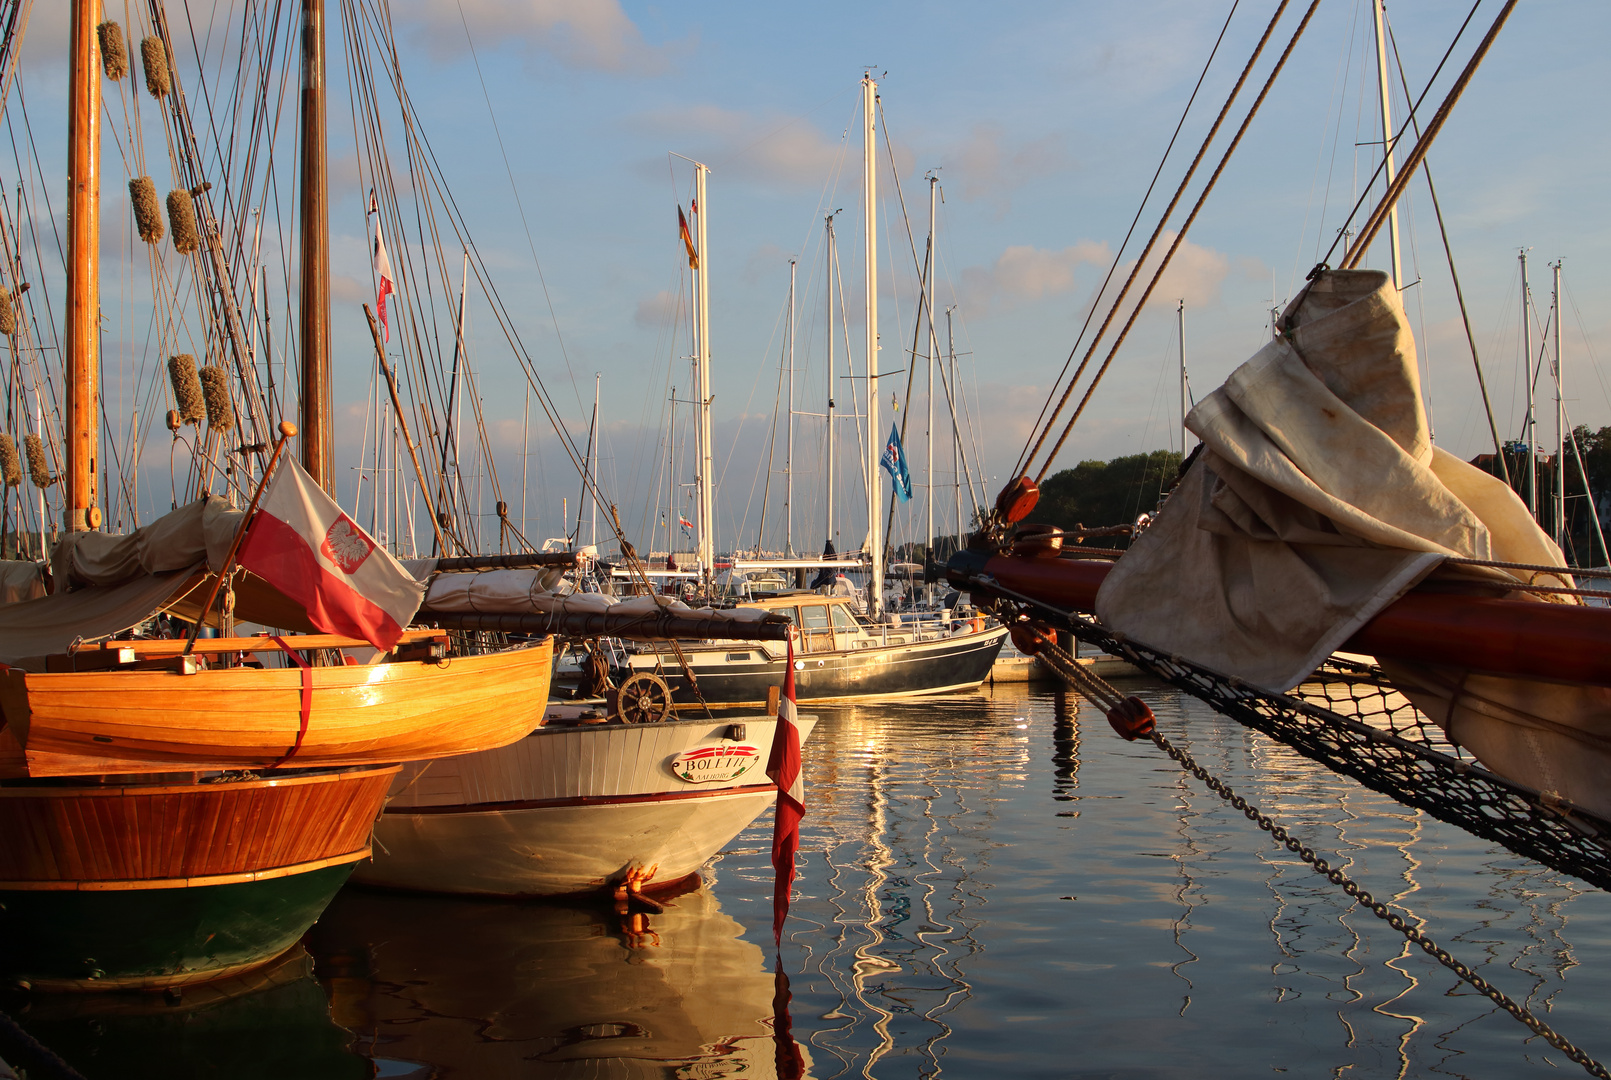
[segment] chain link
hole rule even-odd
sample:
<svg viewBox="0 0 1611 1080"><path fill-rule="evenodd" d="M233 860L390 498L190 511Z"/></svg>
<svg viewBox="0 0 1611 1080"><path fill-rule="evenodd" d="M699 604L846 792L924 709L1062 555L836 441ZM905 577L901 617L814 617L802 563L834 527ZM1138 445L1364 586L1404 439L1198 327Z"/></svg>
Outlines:
<svg viewBox="0 0 1611 1080"><path fill-rule="evenodd" d="M1611 1074L1604 1066L1559 1034L1525 1007L1519 1004L1449 953L1423 932L1363 889L1342 870L1331 866L1329 862L1292 836L1285 828L1267 816L1194 761L1189 754L1170 743L1161 733L1154 731L1151 737L1155 744L1221 798L1240 811L1260 828L1367 909L1568 1057L1594 1077L1611 1080Z"/></svg>

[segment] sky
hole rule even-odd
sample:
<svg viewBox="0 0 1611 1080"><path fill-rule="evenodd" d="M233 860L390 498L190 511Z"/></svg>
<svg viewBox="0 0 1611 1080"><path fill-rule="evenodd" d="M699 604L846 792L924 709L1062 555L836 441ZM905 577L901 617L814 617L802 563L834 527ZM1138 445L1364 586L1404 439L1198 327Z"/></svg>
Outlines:
<svg viewBox="0 0 1611 1080"><path fill-rule="evenodd" d="M823 216L836 209L845 307L834 376L862 363L861 146L858 93L864 70L876 76L890 151L881 148L881 369L907 368L918 303L912 246L924 250L930 171L940 178L935 310L951 309L970 468L991 498L1006 481L1068 356L1222 27L1226 32L1123 261L1134 258L1277 4L1226 0L964 4L665 5L604 0L394 0L390 8L402 71L423 129L534 365L577 443L585 442L595 374L600 374L600 481L639 544L672 490L674 518L687 512L691 453L678 434L676 476L663 475L668 397L688 398L687 271L675 219L692 194L689 157L710 166L707 206L719 546L782 546L785 519L797 549L820 547L827 511L821 418L797 415L792 515L782 508L784 422L778 416L791 258L797 260L796 410L821 413L826 390ZM1531 0L1519 5L1428 157L1503 438L1520 435L1522 402L1518 252L1527 248L1537 320L1548 319L1551 262L1564 259L1567 408L1574 424L1611 425L1608 227L1609 6L1596 0ZM1368 2L1324 0L1053 468L1178 445L1177 304L1184 301L1186 363L1194 396L1206 395L1268 338L1270 309L1289 300L1342 224L1381 152ZM338 438L346 463L358 467L374 367L360 304L373 296L365 206L369 175L354 147L339 5L331 5L331 217ZM527 536L555 536L575 525L579 480L534 404L489 307L469 302L469 352L505 500L523 502ZM1401 207L1407 310L1415 332L1436 441L1463 458L1493 449L1432 206L1419 180ZM1401 0L1386 9L1408 81L1418 95L1471 6L1468 2ZM66 16L37 5L20 69L35 127L46 129L63 93ZM1307 5L1291 4L1169 228L1176 231ZM896 539L923 536L927 403L920 374L905 435L919 497L901 511ZM855 547L865 526L859 469L846 424L838 478L838 546ZM948 422L935 421L937 531L955 531ZM194 26L217 54L231 8L169 2L170 26ZM1500 5L1484 0L1420 114L1428 118ZM146 448L151 490L168 494L166 431L161 450ZM892 391L907 406L906 373L881 380L885 424ZM114 205L123 174L109 164L104 196ZM130 353L144 347L135 318L123 318ZM838 378L840 409L855 381ZM1386 267L1385 244L1366 263Z"/></svg>

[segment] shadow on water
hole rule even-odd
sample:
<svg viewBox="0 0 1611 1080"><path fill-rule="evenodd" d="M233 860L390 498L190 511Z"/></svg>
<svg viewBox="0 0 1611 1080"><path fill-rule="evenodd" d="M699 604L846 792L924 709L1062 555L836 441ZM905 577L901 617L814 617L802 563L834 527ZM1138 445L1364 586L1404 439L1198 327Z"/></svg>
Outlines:
<svg viewBox="0 0 1611 1080"><path fill-rule="evenodd" d="M376 1075L398 1078L688 1078L692 1080L775 1077L774 981L760 947L742 939L744 928L723 912L711 891L702 889L669 899L663 914L619 915L606 904L519 903L410 896L350 889L341 894L308 937L336 1021L354 1034L353 1050L375 1063Z"/></svg>

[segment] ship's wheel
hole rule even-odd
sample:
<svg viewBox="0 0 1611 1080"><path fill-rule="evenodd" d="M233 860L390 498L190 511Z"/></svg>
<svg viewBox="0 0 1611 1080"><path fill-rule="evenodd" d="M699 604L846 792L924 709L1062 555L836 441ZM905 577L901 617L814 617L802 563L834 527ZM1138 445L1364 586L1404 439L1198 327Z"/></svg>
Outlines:
<svg viewBox="0 0 1611 1080"><path fill-rule="evenodd" d="M616 713L625 723L655 723L666 719L673 709L670 687L661 677L650 672L637 672L628 677L617 692L617 704Z"/></svg>

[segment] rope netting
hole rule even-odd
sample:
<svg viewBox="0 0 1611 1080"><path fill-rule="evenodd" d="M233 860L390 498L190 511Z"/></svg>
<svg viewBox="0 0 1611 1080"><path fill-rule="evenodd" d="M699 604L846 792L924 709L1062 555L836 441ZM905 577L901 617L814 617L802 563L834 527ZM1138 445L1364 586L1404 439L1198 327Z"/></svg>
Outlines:
<svg viewBox="0 0 1611 1080"><path fill-rule="evenodd" d="M1023 615L1071 633L1083 643L1128 661L1144 672L1186 692L1221 713L1378 792L1560 872L1575 876L1597 887L1611 891L1611 824L1561 799L1505 779L1482 767L1468 752L1450 742L1440 727L1401 695L1374 665L1333 658L1290 694L1271 693L1176 656L1159 653L1080 616L1030 601L1022 606Z"/></svg>

